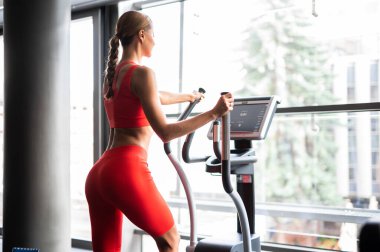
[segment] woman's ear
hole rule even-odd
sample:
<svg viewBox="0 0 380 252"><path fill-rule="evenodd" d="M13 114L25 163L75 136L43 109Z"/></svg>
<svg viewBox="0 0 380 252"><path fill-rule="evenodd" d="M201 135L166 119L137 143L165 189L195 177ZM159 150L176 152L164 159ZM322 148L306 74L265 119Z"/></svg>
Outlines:
<svg viewBox="0 0 380 252"><path fill-rule="evenodd" d="M143 41L145 37L144 30L140 30L138 34L139 39L142 41Z"/></svg>

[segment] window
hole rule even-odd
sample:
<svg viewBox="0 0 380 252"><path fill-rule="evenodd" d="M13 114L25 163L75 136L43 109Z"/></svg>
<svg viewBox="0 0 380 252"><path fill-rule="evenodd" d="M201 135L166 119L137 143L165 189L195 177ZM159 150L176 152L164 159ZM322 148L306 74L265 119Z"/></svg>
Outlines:
<svg viewBox="0 0 380 252"><path fill-rule="evenodd" d="M356 81L355 74L355 64L351 63L347 68L347 98L348 102L355 102L355 85Z"/></svg>
<svg viewBox="0 0 380 252"><path fill-rule="evenodd" d="M379 153L377 152L372 152L372 165L375 166L378 164L379 158Z"/></svg>
<svg viewBox="0 0 380 252"><path fill-rule="evenodd" d="M370 81L371 85L378 85L379 83L379 61L377 60L375 60L371 62L370 67Z"/></svg>
<svg viewBox="0 0 380 252"><path fill-rule="evenodd" d="M70 163L71 197L72 210L71 215L71 233L72 237L90 240L90 225L87 204L84 193L84 186L86 177L88 172L92 166L94 161L94 118L93 95L94 91L93 66L94 59L93 58L93 21L92 17L87 17L76 19L71 22L71 32L70 37L71 41L70 48L70 99Z"/></svg>
<svg viewBox="0 0 380 252"><path fill-rule="evenodd" d="M378 150L379 148L379 136L377 135L372 135L371 141L371 145L373 150Z"/></svg>
<svg viewBox="0 0 380 252"><path fill-rule="evenodd" d="M371 101L377 101L379 97L379 61L377 60L375 60L371 62L370 67L370 79L371 91L370 89L371 95Z"/></svg>
<svg viewBox="0 0 380 252"><path fill-rule="evenodd" d="M266 140L254 144L259 160L255 167L257 215L257 231L263 241L354 251L356 247L356 237L345 236L350 230L359 231L361 221L344 219L347 208L359 215L368 214L367 208L377 209L378 204L371 204L380 198L378 180L379 176L378 157L374 153L378 153L379 139L379 112L369 113L370 108L352 109L352 104L379 102L378 87L378 56L380 37L375 25L380 14L380 2L373 0L343 2L339 1L317 1L317 18L311 15L312 2L299 0L234 0L232 9L230 1L206 0L188 0L182 2L143 9L154 21L157 37L163 35L167 40L157 40L171 46L163 47L158 43L150 63L158 75L162 72L179 85L158 82L160 88L175 91L189 91L202 87L206 89L206 99L194 110L198 112L211 108L219 97L220 91L231 91L237 96L253 96L278 95L283 99ZM184 165L190 181L197 181L192 187L198 199L229 205L229 201L222 192L220 178L204 173L204 164ZM236 213L219 211L215 203L214 209L198 212L200 224L199 232L207 235L231 232L236 229ZM155 172L156 182L167 199L184 197L170 163L162 160L164 153L155 153L150 166ZM207 126L197 131L193 144L194 155L212 154L212 145L206 138ZM182 231L188 231L186 209L172 208ZM326 208L336 211L336 215L324 217L316 212ZM336 108L335 105L344 105L325 113L325 106ZM165 113L179 112L176 106L173 110L167 109ZM291 107L295 112L285 112ZM309 108L310 113L302 111ZM177 146L180 151L180 141Z"/></svg>
<svg viewBox="0 0 380 252"><path fill-rule="evenodd" d="M379 133L379 120L376 118L371 118L371 132L374 134ZM376 113L373 114L376 115Z"/></svg>

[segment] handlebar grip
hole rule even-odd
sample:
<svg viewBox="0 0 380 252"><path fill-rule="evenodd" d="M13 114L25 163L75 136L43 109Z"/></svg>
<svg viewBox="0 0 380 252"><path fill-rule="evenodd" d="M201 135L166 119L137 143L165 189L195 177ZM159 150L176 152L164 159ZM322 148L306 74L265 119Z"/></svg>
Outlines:
<svg viewBox="0 0 380 252"><path fill-rule="evenodd" d="M206 92L205 89L201 88L199 88L198 91L199 92L203 94L207 93Z"/></svg>
<svg viewBox="0 0 380 252"><path fill-rule="evenodd" d="M190 102L188 106L179 117L178 120L179 121L186 119L190 114L195 106L196 105L200 102L200 98L192 102ZM199 88L198 91L199 92L203 94L207 92L202 88Z"/></svg>

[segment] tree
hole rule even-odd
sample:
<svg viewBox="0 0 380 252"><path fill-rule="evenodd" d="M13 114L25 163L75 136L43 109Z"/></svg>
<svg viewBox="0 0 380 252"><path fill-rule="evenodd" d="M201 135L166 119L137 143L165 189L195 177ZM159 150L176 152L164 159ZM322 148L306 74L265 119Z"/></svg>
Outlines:
<svg viewBox="0 0 380 252"><path fill-rule="evenodd" d="M332 104L335 99L332 93L332 85L333 77L329 60L327 47L322 42L307 35L311 24L300 9L288 8L290 0L266 0L257 3L267 5L268 13L253 19L247 33L247 38L244 42L243 50L247 54L243 61L246 83L237 95L260 95L275 94L281 97L283 107L325 104ZM273 140L265 142L267 155L262 172L266 180L266 201L332 204L337 204L341 199L336 193L336 177L334 153L337 147L334 143L334 119L322 119L316 115L312 114L302 118L289 117L285 120L277 120L276 128L271 130ZM319 128L324 130L319 132Z"/></svg>

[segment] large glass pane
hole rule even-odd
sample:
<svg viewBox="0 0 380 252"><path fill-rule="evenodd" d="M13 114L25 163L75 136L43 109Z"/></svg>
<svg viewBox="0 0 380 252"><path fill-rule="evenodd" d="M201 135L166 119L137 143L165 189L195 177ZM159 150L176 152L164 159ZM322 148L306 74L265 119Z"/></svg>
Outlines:
<svg viewBox="0 0 380 252"><path fill-rule="evenodd" d="M359 223L340 223L338 215L333 223L327 220L317 221L317 214L313 218L302 216L307 214L306 207L311 207L316 214L322 209L360 209L364 212L370 210L378 210L379 193L376 189L379 185L373 174L379 174L378 160L371 157L371 140L380 138L377 133L379 128L371 132L371 121L379 118L379 113L360 112L355 113L320 114L302 115L277 115L268 138L263 143L257 143L257 153L259 160L256 166L257 182L257 198L259 202L275 203L280 207L284 204L294 204L300 207L299 219L292 218L266 217L266 224L272 231L263 233L263 237L271 241L294 244L355 251L356 247L356 236L360 227ZM350 136L355 136L356 140L349 149ZM350 176L349 167L354 167L355 174ZM355 158L350 157L354 152Z"/></svg>
<svg viewBox="0 0 380 252"><path fill-rule="evenodd" d="M184 57L184 83L202 84L211 96L216 95L221 91L229 90L240 96L275 94L282 97L282 106L296 106L378 101L378 89L375 83L378 79L378 64L380 44L380 27L375 24L380 23L380 2L376 0L336 1L321 0L316 2L315 9L318 17L312 16L312 1L296 0L239 0L233 1L203 0L190 0L185 2Z"/></svg>
<svg viewBox="0 0 380 252"><path fill-rule="evenodd" d="M202 0L189 0L184 3L183 86L185 92L201 86L207 90L206 98L195 110L200 112L212 107L222 91L232 91L236 97L278 95L282 100L281 107L368 102L379 102L378 85L379 74L380 26L374 25L380 22L380 4L377 0L351 1L317 1L313 11L312 1L294 0L238 0L232 1ZM357 235L361 222L355 218L343 219L348 210L354 215L379 213L380 186L379 141L379 112L342 113L276 114L267 139L254 144L258 159L255 168L257 215L256 229L263 241L355 251ZM220 177L204 173L205 163L184 165L198 202L215 206L198 212L200 234L221 236L236 232L236 216L234 212L220 209L231 204L230 200L223 192ZM167 56L177 52L177 44L180 33L175 27L179 26L180 4L169 4L144 10L155 21L156 37L163 35L173 40L163 42L170 46L167 53L158 42L154 56L146 62L160 75L159 71L168 72L168 81L179 75L173 62L178 58ZM168 200L184 197L173 169L162 151L150 151L150 165L159 188ZM193 142L192 155L212 155L212 143L206 137L208 125L198 130ZM187 209L172 209L180 230L189 232L188 214ZM153 150L159 150L163 147L159 138L154 138L151 145ZM158 85L161 89L179 90L167 82ZM181 141L177 148L173 147L175 153L179 153ZM160 23L166 25L158 30ZM165 32L174 32L173 37Z"/></svg>
<svg viewBox="0 0 380 252"><path fill-rule="evenodd" d="M331 114L276 115L266 140L253 142L258 160L255 165L256 213L256 231L260 234L262 241L326 248L340 249L346 251L355 251L357 236L362 222L355 217L378 212L379 207L378 200L380 196L378 175L380 171L378 152L371 145L371 140L379 138L379 126L371 133L371 121L380 117L379 113L362 112L350 113L343 112ZM214 211L198 211L199 225L199 234L229 235L236 230L236 215L232 212L215 212L226 206L230 206L231 202L223 193L220 177L204 173L204 164L184 165L200 205L216 201ZM211 142L206 137L206 130L201 129L193 145L193 154L211 154ZM188 231L187 210L181 210L183 218L178 218L182 229ZM349 149L350 135L356 136L356 140ZM355 175L350 177L350 167L354 167ZM348 209L352 218L344 219ZM355 159L349 157L355 152ZM354 164L349 163L354 160Z"/></svg>
<svg viewBox="0 0 380 252"><path fill-rule="evenodd" d="M78 19L71 22L70 66L70 131L71 135L70 140L70 161L71 183L71 220L71 233L72 237L90 240L90 224L87 203L85 198L84 189L85 181L87 174L92 166L94 161L94 134L93 130L94 124L93 91L94 87L93 72L93 21L91 16L86 18Z"/></svg>

